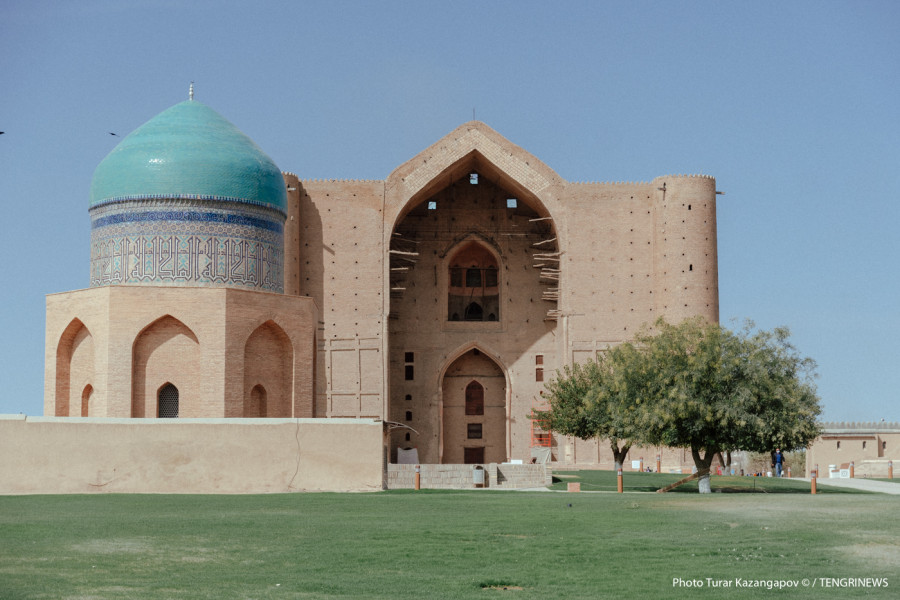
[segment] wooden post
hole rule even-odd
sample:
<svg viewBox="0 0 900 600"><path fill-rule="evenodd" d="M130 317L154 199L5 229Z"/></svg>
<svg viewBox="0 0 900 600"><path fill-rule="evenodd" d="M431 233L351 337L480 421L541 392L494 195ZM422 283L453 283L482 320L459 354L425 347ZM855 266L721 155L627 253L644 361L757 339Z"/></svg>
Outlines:
<svg viewBox="0 0 900 600"><path fill-rule="evenodd" d="M888 468L888 477L889 479L893 479L893 461L889 459Z"/></svg>
<svg viewBox="0 0 900 600"><path fill-rule="evenodd" d="M621 468L617 470L617 492L619 493L623 493L623 475L622 470Z"/></svg>
<svg viewBox="0 0 900 600"><path fill-rule="evenodd" d="M670 491L689 481L697 479L706 474L710 472L708 470L699 471L688 476L676 482L657 490L657 493L665 493Z"/></svg>
<svg viewBox="0 0 900 600"><path fill-rule="evenodd" d="M816 481L817 477L817 469L812 471L811 476L811 494L814 495L817 493Z"/></svg>
<svg viewBox="0 0 900 600"><path fill-rule="evenodd" d="M791 471L791 467L788 467L787 470L787 478L791 478L792 476Z"/></svg>
<svg viewBox="0 0 900 600"><path fill-rule="evenodd" d="M850 463L850 478L854 478L855 476L855 463L856 462L852 461Z"/></svg>
<svg viewBox="0 0 900 600"><path fill-rule="evenodd" d="M659 473L661 472L661 456L658 454L656 457L656 472Z"/></svg>
<svg viewBox="0 0 900 600"><path fill-rule="evenodd" d="M644 461L643 457L640 457L640 460L639 471L642 472L644 471Z"/></svg>
<svg viewBox="0 0 900 600"><path fill-rule="evenodd" d="M416 465L415 467L414 488L416 490L420 490L420 483L421 479L420 470L420 465Z"/></svg>

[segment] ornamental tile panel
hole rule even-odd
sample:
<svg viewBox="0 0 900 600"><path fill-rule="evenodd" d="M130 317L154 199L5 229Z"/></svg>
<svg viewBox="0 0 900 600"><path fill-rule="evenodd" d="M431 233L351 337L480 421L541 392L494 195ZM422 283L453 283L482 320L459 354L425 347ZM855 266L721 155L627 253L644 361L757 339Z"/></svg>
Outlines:
<svg viewBox="0 0 900 600"><path fill-rule="evenodd" d="M283 293L283 224L271 210L249 207L244 211L236 211L231 207L197 205L161 206L157 204L126 203L92 209L91 262L90 287L121 284L217 287L238 287Z"/></svg>

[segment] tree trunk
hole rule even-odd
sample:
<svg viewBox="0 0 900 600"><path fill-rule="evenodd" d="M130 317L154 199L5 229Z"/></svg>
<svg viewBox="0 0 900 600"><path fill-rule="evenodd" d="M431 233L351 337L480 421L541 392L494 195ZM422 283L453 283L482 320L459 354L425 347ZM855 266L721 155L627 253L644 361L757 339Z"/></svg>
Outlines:
<svg viewBox="0 0 900 600"><path fill-rule="evenodd" d="M627 442L625 444L622 448L618 448L618 439L610 438L610 445L614 456L615 468L617 471L623 468L623 464L630 448L631 444Z"/></svg>
<svg viewBox="0 0 900 600"><path fill-rule="evenodd" d="M698 485L699 493L711 493L710 478L709 470L712 462L717 452L714 448L708 448L704 456L701 457L700 448L692 446L691 451L694 462L700 476L698 480Z"/></svg>
<svg viewBox="0 0 900 600"><path fill-rule="evenodd" d="M701 475L698 479L698 492L702 494L706 494L711 493L710 473L708 471Z"/></svg>

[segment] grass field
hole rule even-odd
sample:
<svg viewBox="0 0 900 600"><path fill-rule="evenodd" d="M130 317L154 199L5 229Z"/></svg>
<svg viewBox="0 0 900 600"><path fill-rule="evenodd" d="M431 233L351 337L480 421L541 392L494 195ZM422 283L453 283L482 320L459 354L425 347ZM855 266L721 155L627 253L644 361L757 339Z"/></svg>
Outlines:
<svg viewBox="0 0 900 600"><path fill-rule="evenodd" d="M816 598L893 597L900 584L898 498L875 494L582 494L482 491L461 492L405 491L364 494L296 494L252 496L99 495L0 497L0 598L106 599L135 598L726 598ZM889 589L822 589L818 578L889 577ZM819 586L787 591L734 588L735 580L810 580ZM703 588L673 587L673 578L702 581ZM711 588L706 578L730 582L730 587Z"/></svg>

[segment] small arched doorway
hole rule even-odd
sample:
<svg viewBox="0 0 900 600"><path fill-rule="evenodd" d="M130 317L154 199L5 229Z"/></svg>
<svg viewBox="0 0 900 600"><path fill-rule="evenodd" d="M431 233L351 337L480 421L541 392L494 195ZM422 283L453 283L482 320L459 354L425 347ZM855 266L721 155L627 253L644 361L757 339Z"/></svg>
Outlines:
<svg viewBox="0 0 900 600"><path fill-rule="evenodd" d="M166 383L158 392L158 418L177 418L179 415L179 392L176 386L170 383Z"/></svg>
<svg viewBox="0 0 900 600"><path fill-rule="evenodd" d="M441 429L443 453L440 462L448 464L472 464L499 463L507 460L506 434L507 430L506 378L502 368L493 360L478 349L474 348L455 359L445 371L441 388L442 418Z"/></svg>

